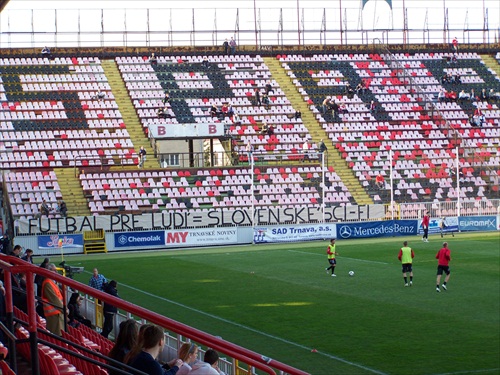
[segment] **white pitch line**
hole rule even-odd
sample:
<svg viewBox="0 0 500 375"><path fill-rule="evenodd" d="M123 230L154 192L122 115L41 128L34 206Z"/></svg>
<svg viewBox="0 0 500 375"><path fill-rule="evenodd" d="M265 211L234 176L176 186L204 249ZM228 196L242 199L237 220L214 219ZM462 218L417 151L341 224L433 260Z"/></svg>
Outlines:
<svg viewBox="0 0 500 375"><path fill-rule="evenodd" d="M378 261L373 261L369 260L361 259L346 257L340 255L338 256L342 259L346 259L363 262L388 265L391 263L382 262ZM302 251L292 250L288 250L286 251L292 252L306 254L311 255L322 256L324 255L319 254L306 252Z"/></svg>
<svg viewBox="0 0 500 375"><path fill-rule="evenodd" d="M495 368L493 369L487 369L475 370L467 371L451 372L447 373L433 374L436 375L453 375L472 374L476 374L488 372L498 372L500 369L500 368Z"/></svg>
<svg viewBox="0 0 500 375"><path fill-rule="evenodd" d="M120 284L122 287L126 287L133 290L164 301L209 317L240 328L253 332L296 347L310 351L313 349L290 341L252 328L243 325L220 317L182 304L153 294L125 284L121 283ZM349 361L339 357L318 351L318 353L324 356L338 361L367 371L376 374L383 375L387 375L386 373Z"/></svg>

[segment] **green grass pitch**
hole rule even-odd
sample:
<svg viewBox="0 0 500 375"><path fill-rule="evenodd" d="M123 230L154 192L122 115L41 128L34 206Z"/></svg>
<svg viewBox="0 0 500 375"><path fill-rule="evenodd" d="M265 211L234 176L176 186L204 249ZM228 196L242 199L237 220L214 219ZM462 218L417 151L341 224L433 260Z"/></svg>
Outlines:
<svg viewBox="0 0 500 375"><path fill-rule="evenodd" d="M316 375L347 374L500 374L500 368L500 281L500 237L498 233L460 234L445 237L452 252L451 275L447 291L435 292L436 254L444 240L437 235L431 236L429 243L424 243L417 237L337 241L338 261L335 278L325 274L327 242L315 242L204 248L184 250L69 256L64 257L68 264L85 266L86 272L75 276L77 280L87 283L93 267L97 267L107 278L116 279L120 296L136 304ZM415 250L413 287L404 287L397 255L404 239ZM350 269L356 273L352 278L347 274Z"/></svg>

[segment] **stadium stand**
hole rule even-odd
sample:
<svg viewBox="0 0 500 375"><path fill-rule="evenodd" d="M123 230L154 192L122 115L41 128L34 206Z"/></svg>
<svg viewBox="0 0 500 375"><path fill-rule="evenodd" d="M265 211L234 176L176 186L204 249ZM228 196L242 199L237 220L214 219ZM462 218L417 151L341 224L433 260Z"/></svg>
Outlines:
<svg viewBox="0 0 500 375"><path fill-rule="evenodd" d="M378 54L356 54L286 55L277 58L341 157L375 203L389 202L389 153L392 152L394 172L394 200L399 203L456 199L456 146L461 142L464 151L459 157L460 196L474 200L498 196L498 153L500 113L497 100L462 100L438 102L438 93L444 89L455 92L498 88L498 76L474 53L460 53L452 64L445 53L430 53L394 55L404 72L394 69ZM36 216L41 198L53 206L62 196L53 168L82 167L80 180L91 213L142 212L161 209L209 209L221 206L249 207L249 170L241 166L221 168L222 176L211 176L211 169L134 172L92 173L95 166L134 165L137 156L98 57L57 58L49 62L44 58L1 58L2 76L2 150L0 163L3 169L28 169L30 171L9 173L5 179L13 216L20 219ZM255 161L263 164L255 175L255 205L296 205L321 202L320 167L315 163L316 145L312 144L312 165L304 167L293 163L302 160L302 143L313 138L301 118L294 118L295 110L260 55L210 56L208 68L202 66L203 55L159 56L157 64L151 64L147 57L123 56L114 58L146 135L150 124L191 122L196 123L225 122L233 142L236 164L249 163L243 146L249 141L255 148ZM356 202L334 170L328 167L325 204L346 204ZM273 84L270 109L252 104L254 88L263 88L268 80ZM331 113L322 113L321 103L327 95L345 104L346 111L334 118ZM221 106L230 102L239 119L224 117L213 119L209 112L210 104ZM486 122L480 127L470 125L468 118L476 108L482 109ZM440 83L442 74L460 75L461 83ZM353 89L363 81L367 90L358 94L347 93L347 82ZM260 134L263 122L274 125L274 135ZM385 177L385 189L376 188L374 180L379 173ZM168 118L158 119L155 111L164 106L168 108ZM275 167L264 165L274 162L291 164ZM161 103L166 91L170 94L169 103ZM369 110L370 101L376 102L376 110ZM418 86L422 93L417 93L411 84ZM101 89L105 98L95 97Z"/></svg>
<svg viewBox="0 0 500 375"><path fill-rule="evenodd" d="M498 147L500 136L498 125L500 114L498 103L482 101L473 103L460 101L436 102L438 93L443 87L437 79L443 72L462 75L462 83L444 85L449 90L465 89L480 92L482 88L497 88L499 79L495 72L486 68L477 53L458 54L457 62L451 67L446 54L401 54L396 56L439 111L441 117L436 117L421 105L422 101L406 82L402 82L394 70L389 68L380 56L371 54L353 55L317 55L310 57L288 55L279 59L306 101L312 100L311 109L322 124L344 159L376 202L388 202L388 189L379 190L374 185L375 176L381 173L387 178L390 163L389 150L393 152L395 179L395 194L397 202L414 202L457 198L454 179L455 148L458 144L457 138L463 140L461 147L468 149L469 155L460 155L461 196L474 199L497 196L498 189L495 184L499 158ZM337 122L329 113L321 114L321 103L327 95L347 104L348 113L340 114ZM467 120L473 106L484 109L486 122L481 128L471 126ZM363 79L368 89L363 95L346 95L346 85L357 86ZM372 99L377 103L377 111L370 113L368 106ZM450 122L458 135L443 126L445 120Z"/></svg>

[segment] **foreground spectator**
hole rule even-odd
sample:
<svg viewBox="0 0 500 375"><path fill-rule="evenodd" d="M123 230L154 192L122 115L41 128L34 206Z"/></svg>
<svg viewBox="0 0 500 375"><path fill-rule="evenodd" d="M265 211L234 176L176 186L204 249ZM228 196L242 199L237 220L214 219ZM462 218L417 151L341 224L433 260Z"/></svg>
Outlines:
<svg viewBox="0 0 500 375"><path fill-rule="evenodd" d="M91 327L91 321L83 316L81 313L80 308L83 299L78 292L73 292L68 303L68 316L69 322L67 323L73 327L78 328L82 324L87 325L85 326Z"/></svg>
<svg viewBox="0 0 500 375"><path fill-rule="evenodd" d="M205 353L204 358L204 362L199 362L193 365L190 375L225 375L225 373L220 370L218 366L219 355L216 351L212 349L208 349Z"/></svg>
<svg viewBox="0 0 500 375"><path fill-rule="evenodd" d="M160 365L160 364L156 359L161 352L164 346L164 332L160 327L153 325L147 325L144 329L141 337L137 345L139 349L138 354L131 359L129 363L130 366L136 369L144 372L150 375L175 375L183 365L183 360L177 359L170 369L166 369Z"/></svg>
<svg viewBox="0 0 500 375"><path fill-rule="evenodd" d="M185 363L179 371L177 375L182 375L189 374L192 368L195 364L199 362L198 358L198 354L199 350L198 346L193 343L185 343L181 345L181 346L178 352L178 357Z"/></svg>
<svg viewBox="0 0 500 375"><path fill-rule="evenodd" d="M56 335L61 336L61 332L64 328L64 317L63 310L64 306L62 293L58 285L52 279L46 278L42 284L42 295L44 314L46 321L46 329ZM47 269L56 273L57 273L56 266L52 263L48 265Z"/></svg>
<svg viewBox="0 0 500 375"><path fill-rule="evenodd" d="M89 281L89 286L95 289L102 291L104 290L104 285L107 281L105 277L101 274L99 274L98 270L99 269L95 268L93 270L93 274Z"/></svg>
<svg viewBox="0 0 500 375"><path fill-rule="evenodd" d="M113 329L113 325L114 317L118 310L116 306L106 302L104 302L103 312L104 316L103 331L102 329L101 335L107 339L109 335ZM106 284L104 291L105 292L115 297L119 297L117 290L117 283L115 280L111 280L110 282Z"/></svg>
<svg viewBox="0 0 500 375"><path fill-rule="evenodd" d="M122 321L119 326L119 332L117 337L115 341L115 344L109 353L108 357L122 363L125 363L125 358L128 353L137 345L138 337L138 326L137 322L133 319L127 319L129 320ZM113 370L109 370L109 374L112 375L119 374L118 372ZM115 366L112 362L108 364Z"/></svg>

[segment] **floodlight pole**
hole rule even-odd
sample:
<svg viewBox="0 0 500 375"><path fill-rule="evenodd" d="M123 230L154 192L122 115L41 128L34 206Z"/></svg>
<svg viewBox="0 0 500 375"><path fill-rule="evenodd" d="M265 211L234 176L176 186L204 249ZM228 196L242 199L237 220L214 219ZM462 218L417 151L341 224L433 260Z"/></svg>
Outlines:
<svg viewBox="0 0 500 375"><path fill-rule="evenodd" d="M250 152L249 155L250 158L249 163L250 161L251 175L251 219L252 229L254 229L255 223L254 224L255 209L255 205L254 180L254 161L253 152Z"/></svg>
<svg viewBox="0 0 500 375"><path fill-rule="evenodd" d="M389 152L390 170L389 168L390 174L390 198L391 196L390 202L391 216L391 220L394 220L394 200L393 181L393 160L392 149L390 149Z"/></svg>
<svg viewBox="0 0 500 375"><path fill-rule="evenodd" d="M324 152L321 152L322 158L322 222L325 223L325 173L326 175L325 168L325 155L326 151L322 151Z"/></svg>
<svg viewBox="0 0 500 375"><path fill-rule="evenodd" d="M461 207L460 198L460 177L459 173L460 169L459 160L459 148L457 145L456 150L456 178L457 202L457 217L460 217L460 210L461 212L460 205Z"/></svg>

